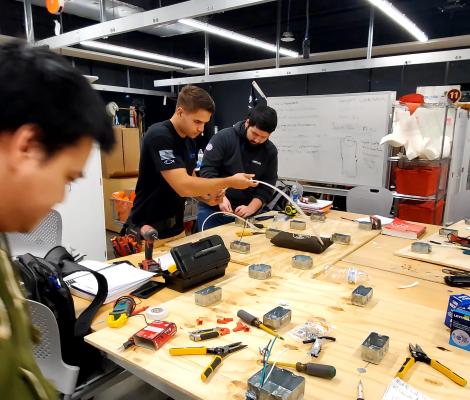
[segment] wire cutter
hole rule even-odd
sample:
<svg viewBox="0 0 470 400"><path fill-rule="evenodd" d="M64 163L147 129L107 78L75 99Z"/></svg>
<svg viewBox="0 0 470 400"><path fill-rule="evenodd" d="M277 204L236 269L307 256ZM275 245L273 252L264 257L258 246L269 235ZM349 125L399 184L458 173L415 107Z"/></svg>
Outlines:
<svg viewBox="0 0 470 400"><path fill-rule="evenodd" d="M411 367L418 361L423 362L429 365L433 368L440 372L454 382L461 386L466 386L467 382L465 379L446 367L436 360L429 358L422 348L417 344L414 346L411 344L409 344L409 350L411 354L411 357L407 358L396 375L398 378L403 379Z"/></svg>
<svg viewBox="0 0 470 400"><path fill-rule="evenodd" d="M215 369L222 363L222 359L229 354L247 347L247 345L242 345L242 342L237 342L229 345L211 348L205 347L196 347L174 348L170 348L169 351L170 354L175 356L182 355L199 355L214 354L215 356L209 364L204 370L201 375L201 380L205 382Z"/></svg>

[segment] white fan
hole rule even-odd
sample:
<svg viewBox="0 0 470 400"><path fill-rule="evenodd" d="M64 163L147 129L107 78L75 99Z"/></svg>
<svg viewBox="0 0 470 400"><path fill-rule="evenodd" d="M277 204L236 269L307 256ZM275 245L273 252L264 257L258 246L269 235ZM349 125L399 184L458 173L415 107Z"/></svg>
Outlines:
<svg viewBox="0 0 470 400"><path fill-rule="evenodd" d="M113 117L115 117L118 110L119 110L119 106L114 102L109 102L106 106L106 110L107 114Z"/></svg>

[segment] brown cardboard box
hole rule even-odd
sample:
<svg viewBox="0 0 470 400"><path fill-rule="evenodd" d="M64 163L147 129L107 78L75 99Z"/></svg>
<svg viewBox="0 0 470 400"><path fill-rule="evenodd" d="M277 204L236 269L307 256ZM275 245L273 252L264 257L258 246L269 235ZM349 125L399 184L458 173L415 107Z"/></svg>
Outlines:
<svg viewBox="0 0 470 400"><path fill-rule="evenodd" d="M113 217L111 200L111 196L113 192L125 190L135 190L137 178L116 178L108 179L104 178L103 181L104 209L105 209L105 223L106 229L119 233L121 229L121 226L113 221Z"/></svg>
<svg viewBox="0 0 470 400"><path fill-rule="evenodd" d="M140 143L139 130L136 128L122 128L122 144L124 156L124 171L129 174L132 173L138 175L139 168L140 154Z"/></svg>
<svg viewBox="0 0 470 400"><path fill-rule="evenodd" d="M140 152L140 139L139 130L136 128L124 128L117 126L113 128L116 140L116 144L112 152L109 154L102 152L102 172L104 178L127 177L138 175Z"/></svg>

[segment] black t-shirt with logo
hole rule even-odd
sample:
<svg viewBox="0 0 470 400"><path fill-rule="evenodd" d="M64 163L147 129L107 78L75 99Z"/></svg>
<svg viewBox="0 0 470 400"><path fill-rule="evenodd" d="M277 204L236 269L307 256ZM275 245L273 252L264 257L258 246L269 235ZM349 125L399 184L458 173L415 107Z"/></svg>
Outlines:
<svg viewBox="0 0 470 400"><path fill-rule="evenodd" d="M188 174L192 175L196 162L196 146L192 139L179 137L170 119L150 126L145 135L142 144L138 179L136 187L136 196L131 214L131 222L139 227L146 224L155 226L172 218L176 219L176 224L159 232L159 236L163 238L179 234L183 229L185 198L178 195L162 176L161 171L181 168L185 168Z"/></svg>

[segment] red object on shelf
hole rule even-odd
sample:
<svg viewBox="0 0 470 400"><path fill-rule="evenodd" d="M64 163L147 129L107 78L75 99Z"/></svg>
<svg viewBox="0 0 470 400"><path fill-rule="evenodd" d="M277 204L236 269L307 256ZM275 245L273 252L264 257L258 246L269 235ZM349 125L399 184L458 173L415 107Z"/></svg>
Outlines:
<svg viewBox="0 0 470 400"><path fill-rule="evenodd" d="M399 204L398 209L398 214L400 219L424 223L432 224L441 225L442 221L443 212L444 204L444 200L439 200L434 210L435 202L433 201L418 202L414 201L404 201Z"/></svg>
<svg viewBox="0 0 470 400"><path fill-rule="evenodd" d="M430 167L407 169L397 167L395 170L396 182L396 193L419 196L431 196L437 193L441 167Z"/></svg>

